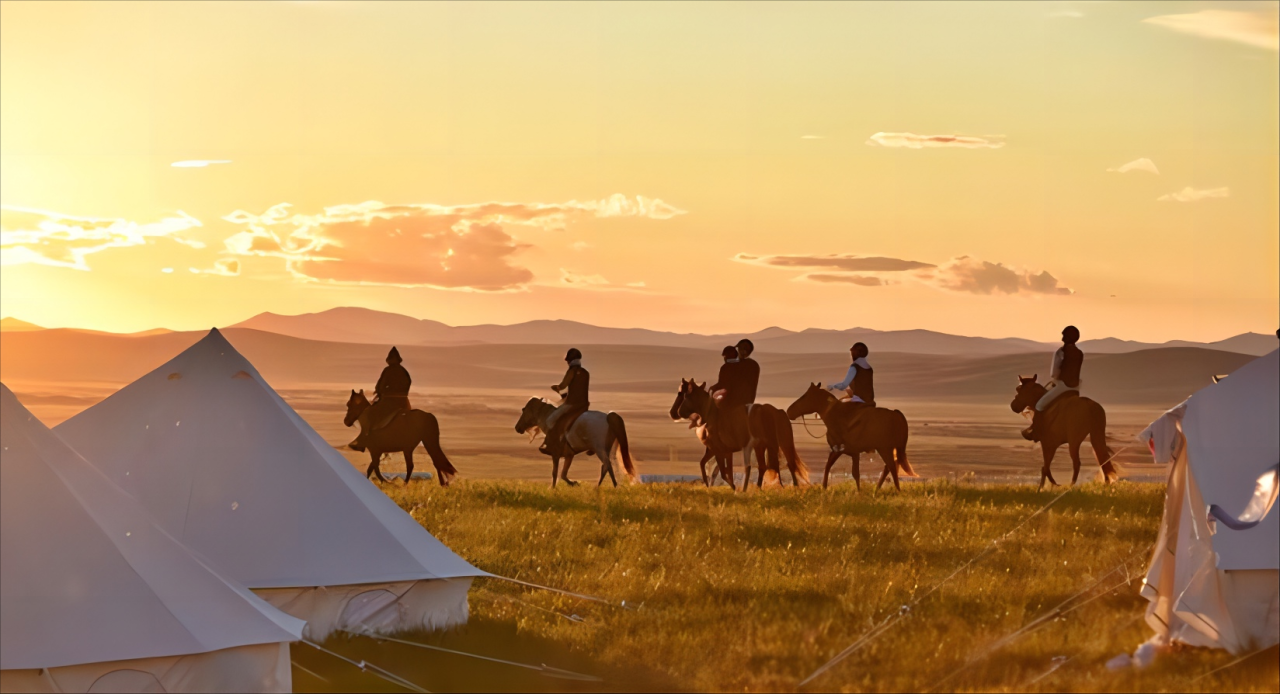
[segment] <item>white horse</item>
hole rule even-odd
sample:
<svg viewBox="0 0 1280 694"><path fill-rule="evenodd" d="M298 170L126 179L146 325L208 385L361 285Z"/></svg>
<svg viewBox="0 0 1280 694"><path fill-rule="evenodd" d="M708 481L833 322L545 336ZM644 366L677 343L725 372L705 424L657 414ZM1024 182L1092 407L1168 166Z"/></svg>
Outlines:
<svg viewBox="0 0 1280 694"><path fill-rule="evenodd" d="M598 458L602 464L598 487L608 475L616 488L617 482L611 459L612 451L617 447L627 475L634 481L639 481L629 451L629 446L624 422L621 416L613 412L606 413L593 410L588 410L578 417L566 432L565 464L561 473L559 456L553 456L552 487L556 486L558 477L573 487L578 484L567 477L574 455L585 452ZM522 434L533 431L548 432L547 420L557 406L543 399L531 398L524 407L515 428L516 432Z"/></svg>

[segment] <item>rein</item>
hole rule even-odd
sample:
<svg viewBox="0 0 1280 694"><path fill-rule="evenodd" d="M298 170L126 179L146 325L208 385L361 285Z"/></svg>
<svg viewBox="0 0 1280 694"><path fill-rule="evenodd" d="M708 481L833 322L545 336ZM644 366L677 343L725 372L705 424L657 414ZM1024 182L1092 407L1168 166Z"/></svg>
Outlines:
<svg viewBox="0 0 1280 694"><path fill-rule="evenodd" d="M816 439L823 438L823 435L814 435L810 430L808 426L806 417L805 415L801 415L802 424L805 430L810 436L812 438ZM824 424L825 427L825 421Z"/></svg>

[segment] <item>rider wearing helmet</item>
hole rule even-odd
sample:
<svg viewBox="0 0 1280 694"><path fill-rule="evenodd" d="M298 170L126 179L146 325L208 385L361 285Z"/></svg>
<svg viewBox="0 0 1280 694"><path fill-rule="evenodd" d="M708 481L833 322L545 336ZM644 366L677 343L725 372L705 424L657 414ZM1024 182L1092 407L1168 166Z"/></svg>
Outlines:
<svg viewBox="0 0 1280 694"><path fill-rule="evenodd" d="M560 457L564 450L564 435L568 424L589 408L589 372L581 366L582 353L576 348L570 348L564 360L568 363L568 368L562 382L550 388L563 396L563 402L547 419L548 430L544 442L540 449L544 453Z"/></svg>
<svg viewBox="0 0 1280 694"><path fill-rule="evenodd" d="M402 358L394 345L386 357L387 366L383 370L374 389L375 397L373 402L360 419L362 425L360 435L348 446L354 450L364 451L366 447L366 440L369 434L387 425L398 415L411 409L408 397L412 381L410 375L402 365Z"/></svg>
<svg viewBox="0 0 1280 694"><path fill-rule="evenodd" d="M738 342L736 346L739 357L739 374L740 400L749 407L755 403L760 373L759 363L750 357L754 349L753 343L748 339L744 338Z"/></svg>
<svg viewBox="0 0 1280 694"><path fill-rule="evenodd" d="M843 391L850 401L857 406L875 406L873 378L875 373L865 358L869 355L869 350L864 343L858 342L852 346L850 352L853 361L844 378L841 382L830 384L827 389L834 391Z"/></svg>
<svg viewBox="0 0 1280 694"><path fill-rule="evenodd" d="M1032 425L1022 432L1024 438L1034 441L1040 440L1041 413L1046 411L1054 401L1066 393L1079 391L1081 370L1084 354L1076 345L1080 338L1079 330L1074 326L1068 325L1062 332L1063 346L1055 351L1050 372L1051 380L1047 386L1047 392L1039 400L1034 407Z"/></svg>

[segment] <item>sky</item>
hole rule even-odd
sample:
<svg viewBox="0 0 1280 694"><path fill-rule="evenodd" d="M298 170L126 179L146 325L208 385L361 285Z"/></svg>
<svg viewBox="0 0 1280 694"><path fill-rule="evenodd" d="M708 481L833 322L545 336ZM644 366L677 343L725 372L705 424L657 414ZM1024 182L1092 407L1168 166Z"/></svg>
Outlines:
<svg viewBox="0 0 1280 694"><path fill-rule="evenodd" d="M1053 340L1068 322L1090 337L1214 340L1247 331L1270 333L1280 324L1280 85L1276 2L712 3L53 3L4 1L0 11L0 313L42 325L120 331L229 325L263 311L292 314L356 305L459 325L553 319L686 332L749 332L767 327L912 329Z"/></svg>

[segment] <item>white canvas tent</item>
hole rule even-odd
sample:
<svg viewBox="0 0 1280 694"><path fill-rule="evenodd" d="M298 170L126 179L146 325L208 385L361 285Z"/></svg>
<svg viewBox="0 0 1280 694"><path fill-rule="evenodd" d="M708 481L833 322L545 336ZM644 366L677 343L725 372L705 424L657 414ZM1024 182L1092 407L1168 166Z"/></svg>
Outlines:
<svg viewBox="0 0 1280 694"><path fill-rule="evenodd" d="M0 385L0 684L0 691L66 692L113 691L291 691L291 672L288 642L299 639L304 623L275 609L238 584L221 577L177 541L154 525L141 507L28 412L7 387Z"/></svg>
<svg viewBox="0 0 1280 694"><path fill-rule="evenodd" d="M252 365L215 329L185 352L101 402L58 426L56 431L142 504L163 528L275 606L308 622L306 636L319 641L336 629L384 633L413 628L436 628L466 622L467 592L473 577L487 575L453 553L356 471L343 456L325 441L267 384Z"/></svg>
<svg viewBox="0 0 1280 694"><path fill-rule="evenodd" d="M1150 425L1139 438L1149 443L1158 463L1172 463L1163 519L1154 555L1141 592L1150 602L1146 617L1159 642L1222 648L1239 655L1280 642L1280 509L1269 508L1268 499L1273 504L1280 445L1280 352L1273 352L1246 365L1219 382L1206 387ZM1236 530L1211 518L1210 508L1223 519L1241 518Z"/></svg>

